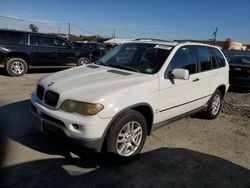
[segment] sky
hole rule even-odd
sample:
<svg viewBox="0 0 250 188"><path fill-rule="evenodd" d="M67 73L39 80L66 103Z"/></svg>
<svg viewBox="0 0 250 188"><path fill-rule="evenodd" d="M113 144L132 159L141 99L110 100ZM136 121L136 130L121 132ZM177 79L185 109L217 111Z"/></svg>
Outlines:
<svg viewBox="0 0 250 188"><path fill-rule="evenodd" d="M0 8L0 28L28 30L28 26L31 22L40 28L40 32L68 33L68 23L70 23L70 32L77 35L98 35L106 37L112 37L114 33L116 37L129 38L149 37L170 40L179 39L190 39L203 40L212 39L216 26L218 29L217 36L217 40L224 40L228 38L246 44L250 44L250 0L154 0L86 0L82 1L78 0L10 0L2 0ZM14 18L14 20L5 18L6 17Z"/></svg>

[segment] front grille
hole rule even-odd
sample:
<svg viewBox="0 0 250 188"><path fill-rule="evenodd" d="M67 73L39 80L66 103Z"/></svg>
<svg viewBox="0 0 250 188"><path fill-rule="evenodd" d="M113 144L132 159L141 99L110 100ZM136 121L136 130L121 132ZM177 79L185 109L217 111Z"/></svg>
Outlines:
<svg viewBox="0 0 250 188"><path fill-rule="evenodd" d="M38 85L37 88L37 96L42 102L44 93L44 88L42 86Z"/></svg>
<svg viewBox="0 0 250 188"><path fill-rule="evenodd" d="M46 104L50 106L55 107L59 99L59 94L56 93L51 91L47 91L44 97L44 101Z"/></svg>

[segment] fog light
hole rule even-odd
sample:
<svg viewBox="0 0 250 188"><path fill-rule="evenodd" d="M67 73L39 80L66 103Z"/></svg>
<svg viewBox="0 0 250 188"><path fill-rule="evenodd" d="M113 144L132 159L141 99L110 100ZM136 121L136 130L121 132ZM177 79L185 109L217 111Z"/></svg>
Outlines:
<svg viewBox="0 0 250 188"><path fill-rule="evenodd" d="M72 124L73 128L77 130L81 129L79 128L81 127L77 124Z"/></svg>

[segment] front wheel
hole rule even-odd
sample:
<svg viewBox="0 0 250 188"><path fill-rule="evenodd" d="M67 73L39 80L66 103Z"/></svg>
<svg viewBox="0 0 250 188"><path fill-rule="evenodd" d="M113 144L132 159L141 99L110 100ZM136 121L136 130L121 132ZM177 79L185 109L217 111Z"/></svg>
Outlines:
<svg viewBox="0 0 250 188"><path fill-rule="evenodd" d="M120 156L124 157L128 157L133 156L139 153L141 150L145 142L147 133L147 124L145 119L142 114L136 111L132 110L130 110L115 120L111 127L111 128L108 135L107 136L107 151L111 153L114 153Z"/></svg>
<svg viewBox="0 0 250 188"><path fill-rule="evenodd" d="M86 65L90 63L90 60L88 58L82 57L78 59L78 64L77 65L79 66Z"/></svg>
<svg viewBox="0 0 250 188"><path fill-rule="evenodd" d="M222 102L222 95L220 91L218 90L216 90L212 96L208 105L207 114L208 118L211 119L215 119L218 115L220 111Z"/></svg>

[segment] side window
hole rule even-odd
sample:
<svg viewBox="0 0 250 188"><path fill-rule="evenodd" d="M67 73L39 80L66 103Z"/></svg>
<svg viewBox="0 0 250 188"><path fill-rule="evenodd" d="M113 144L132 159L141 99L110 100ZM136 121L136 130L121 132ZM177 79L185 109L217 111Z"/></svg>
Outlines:
<svg viewBox="0 0 250 188"><path fill-rule="evenodd" d="M21 39L19 43L19 44L23 45L27 45L28 41L28 34L23 34Z"/></svg>
<svg viewBox="0 0 250 188"><path fill-rule="evenodd" d="M53 38L52 41L52 46L61 47L66 47L67 46L66 42L58 38Z"/></svg>
<svg viewBox="0 0 250 188"><path fill-rule="evenodd" d="M200 68L201 72L204 71L211 70L212 68L211 59L210 52L208 47L200 47L202 46L198 47L198 55L200 64Z"/></svg>
<svg viewBox="0 0 250 188"><path fill-rule="evenodd" d="M51 39L52 38L40 36L37 36L37 45L40 46L52 46Z"/></svg>
<svg viewBox="0 0 250 188"><path fill-rule="evenodd" d="M30 45L32 45L36 46L37 45L36 40L36 36L32 35L30 35Z"/></svg>
<svg viewBox="0 0 250 188"><path fill-rule="evenodd" d="M214 55L218 63L219 68L220 67L224 67L225 65L225 60L220 51L216 49L213 48L212 51L213 51L213 55Z"/></svg>
<svg viewBox="0 0 250 188"><path fill-rule="evenodd" d="M181 68L189 70L190 75L191 74L196 73L197 67L197 56L196 47L194 46L184 46L186 47L182 47L179 49L178 50L171 61L168 67L167 72L171 72L173 69L177 68Z"/></svg>
<svg viewBox="0 0 250 188"><path fill-rule="evenodd" d="M211 56L212 64L212 68L214 69L218 68L218 61L215 54L214 48L210 48L209 47Z"/></svg>

